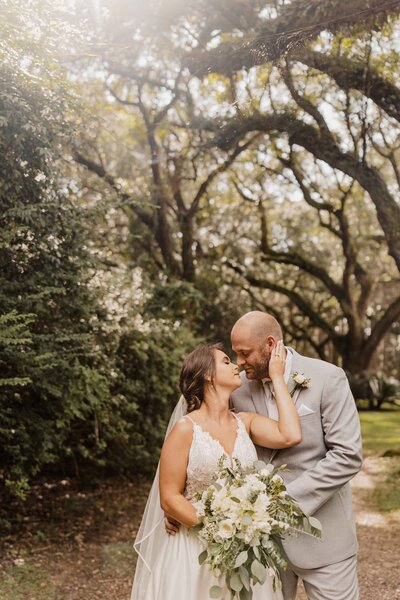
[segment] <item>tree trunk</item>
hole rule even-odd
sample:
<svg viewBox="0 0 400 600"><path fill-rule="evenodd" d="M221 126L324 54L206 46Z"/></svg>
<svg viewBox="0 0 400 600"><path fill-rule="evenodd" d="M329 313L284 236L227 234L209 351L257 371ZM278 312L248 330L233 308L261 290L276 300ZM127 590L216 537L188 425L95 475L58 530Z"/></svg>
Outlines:
<svg viewBox="0 0 400 600"><path fill-rule="evenodd" d="M180 219L180 224L182 236L182 261L183 279L189 282L195 282L195 268L193 252L194 237L193 232L193 217L189 214L184 214Z"/></svg>

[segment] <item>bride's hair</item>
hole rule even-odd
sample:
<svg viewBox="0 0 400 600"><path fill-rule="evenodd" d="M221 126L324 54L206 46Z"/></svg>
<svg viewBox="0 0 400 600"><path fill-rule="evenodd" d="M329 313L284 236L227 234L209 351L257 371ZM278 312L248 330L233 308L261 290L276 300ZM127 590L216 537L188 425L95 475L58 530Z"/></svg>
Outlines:
<svg viewBox="0 0 400 600"><path fill-rule="evenodd" d="M211 344L202 344L194 349L185 359L180 374L180 390L187 403L187 412L189 413L199 408L204 400L204 392L207 383L213 385L215 373L215 350L223 350L222 344L216 343Z"/></svg>

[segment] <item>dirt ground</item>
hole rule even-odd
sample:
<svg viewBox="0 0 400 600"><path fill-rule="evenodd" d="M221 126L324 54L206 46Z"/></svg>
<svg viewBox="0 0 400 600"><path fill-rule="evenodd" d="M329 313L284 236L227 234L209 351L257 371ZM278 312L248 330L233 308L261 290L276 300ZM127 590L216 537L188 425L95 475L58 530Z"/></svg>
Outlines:
<svg viewBox="0 0 400 600"><path fill-rule="evenodd" d="M132 545L139 523L149 484L142 480L136 485L126 482L111 482L90 490L74 489L69 481L62 481L37 490L35 501L26 515L22 506L16 506L16 522L12 529L13 533L4 533L1 542L0 577L0 600L129 600L135 558ZM386 515L378 513L370 497L377 482L383 477L385 459L370 457L365 460L363 469L354 480L353 487L360 549L359 560L360 600L400 600L399 552L400 528L400 516L397 512ZM297 600L307 598L300 588Z"/></svg>

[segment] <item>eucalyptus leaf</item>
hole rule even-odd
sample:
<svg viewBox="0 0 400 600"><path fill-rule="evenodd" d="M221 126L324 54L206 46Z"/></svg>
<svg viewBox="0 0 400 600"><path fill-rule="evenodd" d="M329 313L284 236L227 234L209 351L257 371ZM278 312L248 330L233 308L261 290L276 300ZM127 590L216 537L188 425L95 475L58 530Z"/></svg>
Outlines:
<svg viewBox="0 0 400 600"><path fill-rule="evenodd" d="M261 562L255 559L252 563L251 567L251 571L254 576L260 583L264 583L265 579L266 579L267 573L266 569L261 563Z"/></svg>
<svg viewBox="0 0 400 600"><path fill-rule="evenodd" d="M242 582L244 586L247 590L250 590L250 576L248 570L245 566L243 566L243 565L239 567L239 574Z"/></svg>
<svg viewBox="0 0 400 600"><path fill-rule="evenodd" d="M215 599L220 598L222 594L222 589L220 586L216 585L215 585L210 588L209 593L210 598Z"/></svg>
<svg viewBox="0 0 400 600"><path fill-rule="evenodd" d="M236 571L230 578L230 588L235 591L238 592L243 588L243 583L238 573Z"/></svg>
<svg viewBox="0 0 400 600"><path fill-rule="evenodd" d="M200 565L204 563L207 557L207 550L202 551L198 557L198 561Z"/></svg>
<svg viewBox="0 0 400 600"><path fill-rule="evenodd" d="M312 516L308 518L310 524L312 528L317 529L315 530L321 531L322 529L322 527L320 521L314 517L313 518Z"/></svg>
<svg viewBox="0 0 400 600"><path fill-rule="evenodd" d="M269 463L270 464L266 464L264 461L258 460L254 462L254 465L253 465L256 470L259 471L263 469L273 470L274 467Z"/></svg>
<svg viewBox="0 0 400 600"><path fill-rule="evenodd" d="M240 552L236 559L234 566L234 568L237 568L244 564L247 561L248 557L248 553L247 551L243 551L241 552Z"/></svg>

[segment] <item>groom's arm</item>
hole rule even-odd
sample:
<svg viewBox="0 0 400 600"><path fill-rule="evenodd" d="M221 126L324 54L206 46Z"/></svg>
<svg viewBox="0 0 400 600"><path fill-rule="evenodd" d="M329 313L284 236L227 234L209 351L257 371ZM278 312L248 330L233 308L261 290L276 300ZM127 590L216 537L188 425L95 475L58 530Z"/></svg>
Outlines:
<svg viewBox="0 0 400 600"><path fill-rule="evenodd" d="M311 515L317 510L359 471L362 461L362 451L360 425L355 403L346 375L342 369L337 369L332 375L328 377L323 390L321 402L321 416L327 450L326 455L312 468L287 485L288 493L297 500L305 513Z"/></svg>

